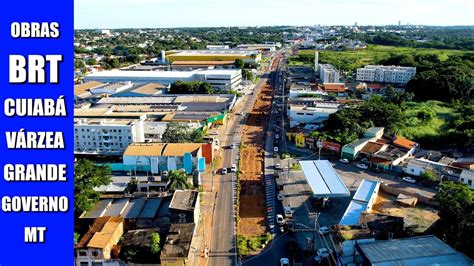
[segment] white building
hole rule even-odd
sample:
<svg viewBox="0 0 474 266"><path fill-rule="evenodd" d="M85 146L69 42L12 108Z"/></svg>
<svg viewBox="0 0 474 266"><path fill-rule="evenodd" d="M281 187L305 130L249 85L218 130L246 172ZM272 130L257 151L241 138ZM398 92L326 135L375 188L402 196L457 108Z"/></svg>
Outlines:
<svg viewBox="0 0 474 266"><path fill-rule="evenodd" d="M357 75L356 79L359 81L377 82L388 83L405 84L415 76L416 72L416 68L414 67L390 66L374 65L368 65L363 68L357 68Z"/></svg>
<svg viewBox="0 0 474 266"><path fill-rule="evenodd" d="M134 119L75 119L74 129L75 133L74 150L76 154L90 154L113 155L121 155L125 150L129 144L136 142L145 142L143 121Z"/></svg>
<svg viewBox="0 0 474 266"><path fill-rule="evenodd" d="M336 103L317 102L310 106L304 105L289 104L288 109L288 115L290 119L290 127L294 127L303 124L319 124L328 119L329 115L338 111L340 105Z"/></svg>
<svg viewBox="0 0 474 266"><path fill-rule="evenodd" d="M471 189L474 189L474 171L465 169L461 172L459 181L461 182L468 185Z"/></svg>
<svg viewBox="0 0 474 266"><path fill-rule="evenodd" d="M322 84L323 83L338 83L340 82L339 71L336 69L330 64L319 64L319 76Z"/></svg>
<svg viewBox="0 0 474 266"><path fill-rule="evenodd" d="M94 81L106 83L119 82L146 83L156 83L164 85L168 85L177 81L199 81L208 82L215 89L224 91L235 90L241 83L242 79L241 70L219 69L213 70L180 71L125 71L115 70L98 72L88 75L83 79L87 82L90 81Z"/></svg>

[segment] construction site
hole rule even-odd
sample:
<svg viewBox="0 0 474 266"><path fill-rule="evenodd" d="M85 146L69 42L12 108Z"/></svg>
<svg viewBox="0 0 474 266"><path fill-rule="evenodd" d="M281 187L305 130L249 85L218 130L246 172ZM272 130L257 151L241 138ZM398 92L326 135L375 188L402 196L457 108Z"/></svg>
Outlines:
<svg viewBox="0 0 474 266"><path fill-rule="evenodd" d="M258 92L255 103L244 124L242 134L242 145L240 155L240 201L238 229L238 234L249 237L261 235L266 233L266 210L264 176L264 157L265 135L271 108L274 90L271 84L271 77L269 77ZM279 60L278 56L272 63L269 73L273 73L277 68Z"/></svg>

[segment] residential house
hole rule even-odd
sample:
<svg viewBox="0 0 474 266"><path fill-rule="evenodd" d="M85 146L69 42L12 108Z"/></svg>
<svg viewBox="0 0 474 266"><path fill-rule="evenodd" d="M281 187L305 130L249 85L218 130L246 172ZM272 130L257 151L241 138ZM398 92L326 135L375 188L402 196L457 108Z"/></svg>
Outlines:
<svg viewBox="0 0 474 266"><path fill-rule="evenodd" d="M187 265L192 260L195 253L190 250L193 242L195 229L195 223L181 223L179 224L171 224L170 228L163 247L160 257L162 266L183 266Z"/></svg>
<svg viewBox="0 0 474 266"><path fill-rule="evenodd" d="M170 218L172 223L199 223L200 207L199 192L194 190L175 190L170 205L169 204Z"/></svg>
<svg viewBox="0 0 474 266"><path fill-rule="evenodd" d="M462 183L466 184L472 189L474 189L474 171L472 170L463 169L460 175L460 177L459 181Z"/></svg>
<svg viewBox="0 0 474 266"><path fill-rule="evenodd" d="M114 246L118 243L124 232L124 221L122 217L102 217L97 219L85 235L81 239L75 248L75 266L91 266L98 265L117 266L121 265L119 260L113 260L111 252Z"/></svg>

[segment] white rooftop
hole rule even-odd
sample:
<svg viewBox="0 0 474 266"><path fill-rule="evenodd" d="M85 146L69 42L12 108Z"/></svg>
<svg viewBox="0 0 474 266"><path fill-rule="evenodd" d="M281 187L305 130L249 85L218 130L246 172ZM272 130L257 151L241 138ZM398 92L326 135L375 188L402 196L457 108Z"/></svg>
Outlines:
<svg viewBox="0 0 474 266"><path fill-rule="evenodd" d="M314 160L312 161L301 161L299 162L301 166L304 173L306 179L313 192L313 196L318 197L340 197L351 196L349 191L328 160Z"/></svg>

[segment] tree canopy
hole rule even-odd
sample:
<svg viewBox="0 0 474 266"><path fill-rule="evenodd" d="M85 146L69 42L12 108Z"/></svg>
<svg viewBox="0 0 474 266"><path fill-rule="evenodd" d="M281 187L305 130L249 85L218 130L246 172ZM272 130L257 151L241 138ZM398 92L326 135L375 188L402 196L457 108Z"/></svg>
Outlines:
<svg viewBox="0 0 474 266"><path fill-rule="evenodd" d="M441 183L439 190L436 195L436 198L440 205L439 210L440 221L439 224L440 230L439 234L442 240L451 246L472 258L474 255L474 250L472 249L474 242L474 216L473 199L474 193L467 185L460 183L455 183L450 181Z"/></svg>
<svg viewBox="0 0 474 266"><path fill-rule="evenodd" d="M188 81L190 82L182 81L177 81L172 84L171 83L170 93L173 94L211 94L214 92L210 84L206 82L196 81Z"/></svg>
<svg viewBox="0 0 474 266"><path fill-rule="evenodd" d="M165 143L199 143L203 141L203 132L198 130L191 129L188 125L175 122L168 123L165 131L162 136L162 141Z"/></svg>
<svg viewBox="0 0 474 266"><path fill-rule="evenodd" d="M190 186L187 182L187 176L186 172L182 169L178 169L180 170L171 170L168 174L167 180L171 183L169 185L171 189L185 189L190 187Z"/></svg>
<svg viewBox="0 0 474 266"><path fill-rule="evenodd" d="M90 161L86 159L81 159L76 162L74 169L75 176L74 179L74 196L75 194L74 203L75 211L78 215L84 211L88 211L96 204L99 199L100 193L94 190L94 188L103 185L108 185L111 181L110 177L111 171L108 166L101 166L97 165Z"/></svg>

